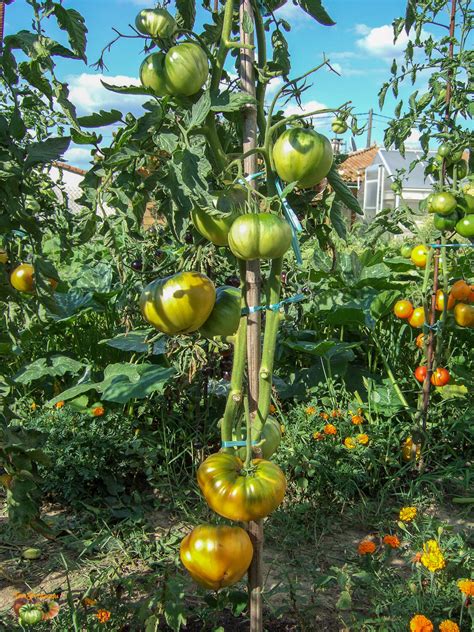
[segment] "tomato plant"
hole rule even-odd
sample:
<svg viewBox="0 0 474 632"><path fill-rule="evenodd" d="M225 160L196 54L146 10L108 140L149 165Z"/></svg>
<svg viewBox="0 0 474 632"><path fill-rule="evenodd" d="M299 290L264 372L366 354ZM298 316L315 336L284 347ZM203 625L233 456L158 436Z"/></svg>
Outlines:
<svg viewBox="0 0 474 632"><path fill-rule="evenodd" d="M457 324L462 327L474 327L474 306L468 304L462 303L458 303L454 309L454 317Z"/></svg>
<svg viewBox="0 0 474 632"><path fill-rule="evenodd" d="M436 297L436 309L439 311L443 311L445 302L445 295L443 290L437 290ZM455 304L455 300L451 293L448 296L447 309L452 310Z"/></svg>
<svg viewBox="0 0 474 632"><path fill-rule="evenodd" d="M195 227L201 235L217 246L228 246L228 234L233 222L238 216L240 211L244 210L247 197L246 191L241 187L234 187L216 193L213 197L213 205L218 214L212 214L204 208L196 206L192 210L191 215Z"/></svg>
<svg viewBox="0 0 474 632"><path fill-rule="evenodd" d="M451 215L457 207L457 201L453 194L449 192L441 192L433 195L431 199L430 206L433 212L443 216L447 215Z"/></svg>
<svg viewBox="0 0 474 632"><path fill-rule="evenodd" d="M139 74L142 85L151 90L158 96L163 96L168 94L164 72L165 54L162 52L157 52L151 54L144 59L140 67Z"/></svg>
<svg viewBox="0 0 474 632"><path fill-rule="evenodd" d="M182 541L180 547L180 557L183 564L196 582L207 589L218 590L224 587L233 585L241 579L247 571L253 556L253 546L247 533L241 527L221 525L217 526L206 524L195 527Z"/></svg>
<svg viewBox="0 0 474 632"><path fill-rule="evenodd" d="M433 373L431 377L431 382L434 386L441 387L446 385L450 380L450 375L447 369L440 367L438 367Z"/></svg>
<svg viewBox="0 0 474 632"><path fill-rule="evenodd" d="M467 238L474 238L474 214L469 214L460 219L457 223L455 227L456 232L460 235Z"/></svg>
<svg viewBox="0 0 474 632"><path fill-rule="evenodd" d="M172 36L176 29L176 22L169 12L165 9L159 8L153 9L144 9L137 14L135 21L136 29L141 33L149 36L153 38L167 39Z"/></svg>
<svg viewBox="0 0 474 632"><path fill-rule="evenodd" d="M340 118L337 118L332 121L331 125L332 131L336 134L342 134L346 132L348 128L347 124L345 120Z"/></svg>
<svg viewBox="0 0 474 632"><path fill-rule="evenodd" d="M280 468L275 464L269 461L261 459L254 459L247 472L242 471L244 464L239 457L224 453L210 455L200 466L197 475L198 484L210 508L220 515L232 520L243 521L256 520L266 517L278 507L282 501L286 490L286 479Z"/></svg>
<svg viewBox="0 0 474 632"><path fill-rule="evenodd" d="M418 307L413 310L411 315L408 320L409 324L414 328L418 328L422 327L425 321L425 311L423 307Z"/></svg>
<svg viewBox="0 0 474 632"><path fill-rule="evenodd" d="M415 378L418 382L423 383L427 375L427 367L425 366L419 366L415 369L414 374Z"/></svg>
<svg viewBox="0 0 474 632"><path fill-rule="evenodd" d="M258 443L263 441L262 450L262 457L265 459L270 459L277 450L280 445L281 439L281 424L274 418L269 416L263 428L261 436L259 438L255 432L252 433L252 439ZM238 440L246 440L246 431L242 428L239 437L236 432L234 437ZM238 452L240 458L244 460L246 453L246 447L241 447Z"/></svg>
<svg viewBox="0 0 474 632"><path fill-rule="evenodd" d="M425 245L421 244L414 247L411 252L411 260L417 267L424 268L426 265L428 253L428 249Z"/></svg>
<svg viewBox="0 0 474 632"><path fill-rule="evenodd" d="M300 128L294 128L284 131L273 146L273 159L277 173L284 182L297 182L298 186L305 188L313 187L321 181L328 173L333 163L333 153L331 145L327 138L313 130Z"/></svg>
<svg viewBox="0 0 474 632"><path fill-rule="evenodd" d="M405 319L409 318L413 313L414 309L412 303L407 300L398 300L395 304L393 309L394 313L398 318Z"/></svg>
<svg viewBox="0 0 474 632"><path fill-rule="evenodd" d="M276 259L283 256L290 246L291 242L291 230L289 224L283 219L271 213L252 213L239 216L233 223L228 235L229 246L233 254L238 258L243 260L266 259Z"/></svg>
<svg viewBox="0 0 474 632"><path fill-rule="evenodd" d="M197 93L202 87L206 81L209 73L207 56L199 45L191 42L185 42L172 47L166 54L164 64L164 72L166 87L169 93L176 96L191 96Z"/></svg>

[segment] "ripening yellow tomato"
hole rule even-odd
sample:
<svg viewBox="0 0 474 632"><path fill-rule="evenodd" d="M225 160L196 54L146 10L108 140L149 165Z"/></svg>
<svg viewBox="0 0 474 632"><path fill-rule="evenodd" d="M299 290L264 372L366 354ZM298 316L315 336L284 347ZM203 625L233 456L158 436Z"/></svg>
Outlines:
<svg viewBox="0 0 474 632"><path fill-rule="evenodd" d="M425 245L421 244L414 247L411 253L411 260L414 264L416 266L421 268L425 268L427 260L428 253L428 249Z"/></svg>
<svg viewBox="0 0 474 632"><path fill-rule="evenodd" d="M249 568L253 555L253 548L250 538L244 529L234 526L202 524L196 527L182 540L180 548L180 557L183 564L196 582L206 588L214 590L233 585L241 579Z"/></svg>
<svg viewBox="0 0 474 632"><path fill-rule="evenodd" d="M10 274L10 283L17 291L25 293L32 293L35 291L34 268L32 264L24 263L16 267ZM48 279L50 286L53 290L57 287L58 283L55 279L50 278Z"/></svg>
<svg viewBox="0 0 474 632"><path fill-rule="evenodd" d="M457 324L462 327L474 327L474 306L464 303L458 303L454 309L454 317Z"/></svg>
<svg viewBox="0 0 474 632"><path fill-rule="evenodd" d="M469 286L467 282L463 279L456 281L453 285L451 289L451 294L455 300L459 301L463 301L467 300L471 291Z"/></svg>
<svg viewBox="0 0 474 632"><path fill-rule="evenodd" d="M418 335L416 339L416 343L417 347L422 348L423 348L424 342L424 334L422 333Z"/></svg>
<svg viewBox="0 0 474 632"><path fill-rule="evenodd" d="M277 508L283 499L286 488L286 479L281 469L275 463L262 459L254 459L248 471L244 471L242 460L238 457L227 453L217 453L209 456L200 466L197 473L198 484L210 508L218 514L231 520L240 521L258 520L265 517Z"/></svg>
<svg viewBox="0 0 474 632"><path fill-rule="evenodd" d="M402 447L402 457L405 462L409 462L414 458L417 460L419 460L421 453L420 445L414 445L412 437L408 437L405 441Z"/></svg>
<svg viewBox="0 0 474 632"><path fill-rule="evenodd" d="M400 300L395 303L393 310L395 315L396 316L401 319L405 319L409 318L412 314L414 310L412 303L408 300Z"/></svg>
<svg viewBox="0 0 474 632"><path fill-rule="evenodd" d="M443 290L439 289L436 294L436 310L441 311L444 309L445 297ZM454 298L450 292L448 298L447 309L452 310L456 302Z"/></svg>
<svg viewBox="0 0 474 632"><path fill-rule="evenodd" d="M415 328L419 328L422 327L425 321L425 313L423 307L416 307L413 311L408 321L411 326Z"/></svg>

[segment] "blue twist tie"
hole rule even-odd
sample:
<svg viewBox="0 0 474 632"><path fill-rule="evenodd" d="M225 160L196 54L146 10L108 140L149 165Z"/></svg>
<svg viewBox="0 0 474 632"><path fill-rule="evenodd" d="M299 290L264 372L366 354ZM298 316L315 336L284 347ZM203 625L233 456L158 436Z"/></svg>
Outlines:
<svg viewBox="0 0 474 632"><path fill-rule="evenodd" d="M474 247L474 243L469 243L467 244L430 244L428 245L432 248L444 248L442 247L449 248L470 248Z"/></svg>
<svg viewBox="0 0 474 632"><path fill-rule="evenodd" d="M261 177L265 175L265 171L262 171L247 175L243 178L239 178L237 182L242 183L240 184L245 184L245 181L248 182L252 181Z"/></svg>
<svg viewBox="0 0 474 632"><path fill-rule="evenodd" d="M285 197L282 197L283 190L280 179L276 179L276 185L277 191L281 199L284 214L290 226L292 234L292 247L298 264L302 264L302 257L297 233L303 230L300 222L294 211L287 201Z"/></svg>
<svg viewBox="0 0 474 632"><path fill-rule="evenodd" d="M243 447L247 445L247 441L222 441L221 444L223 448L234 447ZM258 441L252 441L251 444L253 445L257 445Z"/></svg>
<svg viewBox="0 0 474 632"><path fill-rule="evenodd" d="M423 325L423 327L424 331L428 331L433 330L431 331L436 331L440 328L439 327L441 321L437 321L434 325L431 325L425 322Z"/></svg>
<svg viewBox="0 0 474 632"><path fill-rule="evenodd" d="M306 295L302 294L298 294L291 297L284 299L278 303L274 304L266 305L254 306L242 309L241 314L246 315L260 311L264 311L268 310L275 311L279 311L280 307L286 304L294 303L299 302L306 299Z"/></svg>

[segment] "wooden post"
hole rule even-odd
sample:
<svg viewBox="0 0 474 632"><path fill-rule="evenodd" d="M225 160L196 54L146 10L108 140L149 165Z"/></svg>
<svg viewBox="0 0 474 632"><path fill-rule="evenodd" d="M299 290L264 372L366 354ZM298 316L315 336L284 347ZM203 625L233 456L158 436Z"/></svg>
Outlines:
<svg viewBox="0 0 474 632"><path fill-rule="evenodd" d="M4 2L0 2L0 51L2 50L3 46L4 29L5 13L5 4Z"/></svg>
<svg viewBox="0 0 474 632"><path fill-rule="evenodd" d="M263 538L263 521L248 522L247 529L254 548L254 556L248 572L250 619L250 632L263 632L262 589L262 560ZM260 311L248 314L247 323L248 394L250 419L254 421L258 406L259 373L261 360L261 320ZM254 67L255 55L253 49L240 49L240 78L242 90L255 97L256 91ZM259 260L253 260L246 263L246 279L245 288L248 307L260 305L260 289L261 281ZM247 152L256 147L257 134L257 108L253 105L243 107L243 153ZM253 34L246 33L243 28L244 22L254 24L254 15L250 0L240 0L240 38L243 43L253 45L254 41ZM256 155L252 154L244 159L244 169L246 176L257 172L257 164Z"/></svg>
<svg viewBox="0 0 474 632"><path fill-rule="evenodd" d="M366 148L370 148L372 140L372 136L373 118L373 109L371 108L368 113L368 122L367 135L367 139Z"/></svg>

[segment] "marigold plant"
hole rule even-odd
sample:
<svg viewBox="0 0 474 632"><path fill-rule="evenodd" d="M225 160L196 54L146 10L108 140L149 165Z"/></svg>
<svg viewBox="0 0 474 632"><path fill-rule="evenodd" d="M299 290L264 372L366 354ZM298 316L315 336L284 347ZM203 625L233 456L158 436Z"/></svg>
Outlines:
<svg viewBox="0 0 474 632"><path fill-rule="evenodd" d="M385 544L394 549L399 548L400 544L400 541L397 535L385 535L383 539L384 544Z"/></svg>
<svg viewBox="0 0 474 632"><path fill-rule="evenodd" d="M92 413L94 417L102 416L105 414L105 410L102 406L98 406L94 408L93 407Z"/></svg>
<svg viewBox="0 0 474 632"><path fill-rule="evenodd" d="M316 408L313 406L309 406L305 409L305 413L308 415L312 415L316 413Z"/></svg>
<svg viewBox="0 0 474 632"><path fill-rule="evenodd" d="M374 542L370 540L363 540L359 543L358 548L358 553L361 555L371 554L375 552L376 548L376 546Z"/></svg>
<svg viewBox="0 0 474 632"><path fill-rule="evenodd" d="M324 434L320 432L314 432L313 435L313 439L320 441L324 439Z"/></svg>
<svg viewBox="0 0 474 632"><path fill-rule="evenodd" d="M65 403L64 401L60 401L56 403L55 406L56 409L62 409L60 408L64 407Z"/></svg>
<svg viewBox="0 0 474 632"><path fill-rule="evenodd" d="M357 414L352 416L351 419L352 424L357 425L362 425L364 420L363 421L363 417L361 415Z"/></svg>
<svg viewBox="0 0 474 632"><path fill-rule="evenodd" d="M460 632L460 628L459 627L454 621L449 620L445 620L440 623L439 630L441 632Z"/></svg>
<svg viewBox="0 0 474 632"><path fill-rule="evenodd" d="M346 437L344 440L344 444L347 449L354 449L356 446L356 444L353 438L349 437Z"/></svg>
<svg viewBox="0 0 474 632"><path fill-rule="evenodd" d="M420 614L416 614L410 621L410 632L433 632L434 628L433 623L425 616Z"/></svg>
<svg viewBox="0 0 474 632"><path fill-rule="evenodd" d="M423 546L423 552L421 556L421 563L431 572L435 572L444 568L446 564L445 559L441 550L436 540L428 540Z"/></svg>
<svg viewBox="0 0 474 632"><path fill-rule="evenodd" d="M99 609L95 615L100 623L105 623L110 620L111 616L111 612L104 609Z"/></svg>
<svg viewBox="0 0 474 632"><path fill-rule="evenodd" d="M357 438L358 443L362 445L367 445L369 441L369 438L367 434L363 433L362 434L358 434L356 438Z"/></svg>
<svg viewBox="0 0 474 632"><path fill-rule="evenodd" d="M417 511L416 507L407 506L409 507L404 507L400 510L399 515L400 520L404 522L409 522L413 520L416 516L417 515Z"/></svg>
<svg viewBox="0 0 474 632"><path fill-rule="evenodd" d="M328 413L324 412L321 412L319 415L322 419L327 420L329 419L329 417Z"/></svg>
<svg viewBox="0 0 474 632"><path fill-rule="evenodd" d="M465 594L466 596L470 596L474 597L474 581L469 579L462 579L457 582L457 585L461 592Z"/></svg>
<svg viewBox="0 0 474 632"><path fill-rule="evenodd" d="M337 428L332 424L326 424L323 429L325 434L328 435L336 435L337 433Z"/></svg>

